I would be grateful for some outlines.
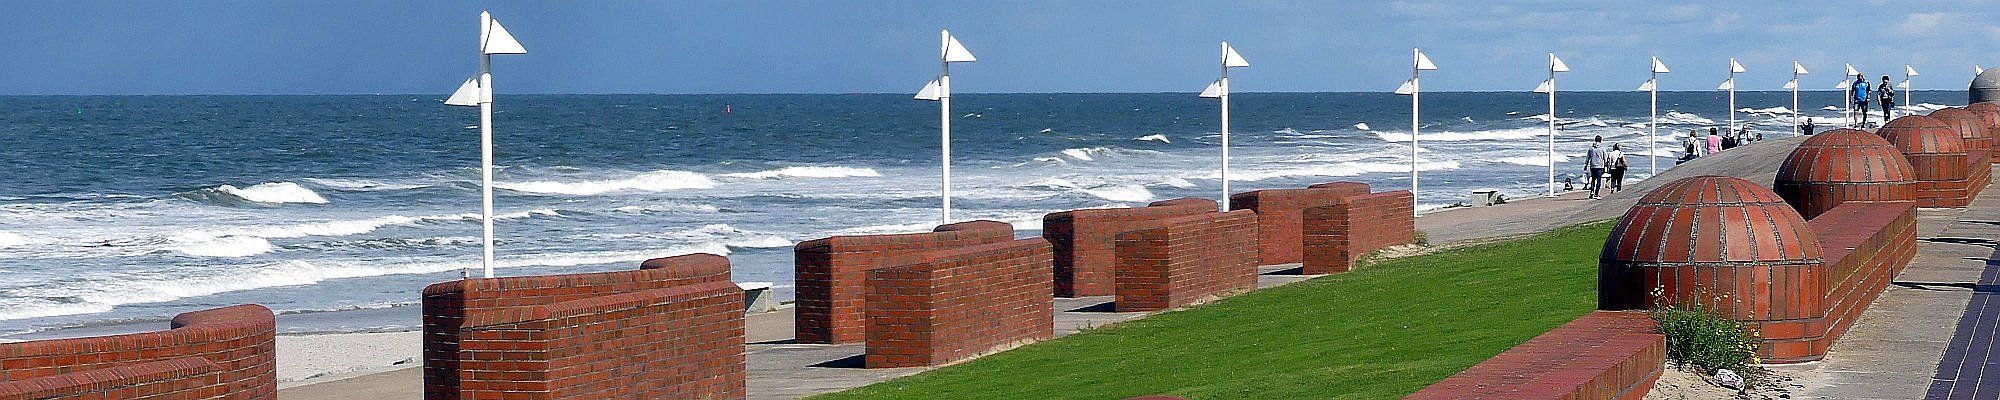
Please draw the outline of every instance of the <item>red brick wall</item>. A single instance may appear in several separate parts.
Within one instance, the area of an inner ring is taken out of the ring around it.
[[[505,391],[510,398],[552,399],[649,398],[739,398],[744,396],[743,299],[741,290],[730,280],[728,259],[713,254],[694,254],[646,261],[640,270],[580,274],[470,279],[434,284],[424,290],[425,395],[427,399],[495,398]]]
[[[1897,274],[1911,261],[1915,253],[1915,207],[1909,203],[1845,203],[1808,222],[1809,226],[1822,241],[1826,258],[1827,276],[1823,285],[1825,314],[1823,318],[1801,321],[1770,321],[1755,325],[1765,339],[1760,345],[1759,356],[1774,364],[1818,360]]]
[[[1127,231],[1157,227],[1162,220],[1174,217],[1217,212],[1218,206],[1214,200],[1195,198],[1181,198],[1151,203],[1148,207],[1116,209],[1091,209],[1067,211],[1048,214],[1044,220],[1043,237],[1053,245],[1055,270],[1054,295],[1062,297],[1075,297],[1109,295],[1113,292],[1113,280],[1115,234]]]
[[[0,400],[89,399],[226,399],[227,387],[221,384],[221,372],[216,365],[200,357],[187,357],[175,359],[129,364],[107,368],[0,383]]]
[[[1641,312],[1594,311],[1408,396],[1405,400],[1451,399],[1502,399],[1519,400],[1542,399],[1639,399],[1648,392],[1663,370],[1666,342],[1649,316]]]
[[[1053,337],[1052,248],[1046,240],[1035,238],[914,254],[895,258],[891,267],[869,270],[866,301],[865,363],[868,369],[936,365],[965,359],[1022,342]]]
[[[153,390],[181,390],[218,396],[191,396],[187,398],[275,399],[275,320],[270,310],[254,303],[187,313],[176,316],[166,331],[97,337],[45,340],[0,344],[0,392],[12,391],[87,397],[88,392],[123,382],[144,383],[137,389],[117,392],[140,397],[162,394]]]
[[[1273,189],[1238,193],[1231,196],[1231,207],[1235,210],[1254,210],[1259,217],[1259,264],[1268,265],[1301,262],[1303,255],[1300,245],[1302,235],[1301,216],[1307,208],[1336,204],[1344,197],[1368,194],[1370,189],[1365,183],[1345,182],[1337,182],[1315,185],[1305,189]]]
[[[866,323],[864,313],[866,272],[884,266],[883,259],[933,250],[958,248],[1013,240],[1013,226],[1002,222],[982,220],[942,225],[930,233],[883,235],[838,236],[803,242],[795,246],[795,273],[796,295],[795,326],[796,340],[801,343],[849,343],[863,341]]]
[[[1332,205],[1307,208],[1302,215],[1303,236],[1301,240],[1304,253],[1302,271],[1306,274],[1327,274],[1349,271],[1359,257],[1382,248],[1409,243],[1415,239],[1414,214],[1414,196],[1406,190],[1350,196]]]
[[[1116,238],[1115,307],[1118,312],[1156,310],[1193,304],[1207,297],[1256,287],[1257,269],[1256,253],[1258,236],[1257,215],[1247,209],[1229,212],[1172,218],[1161,227],[1120,233]]]

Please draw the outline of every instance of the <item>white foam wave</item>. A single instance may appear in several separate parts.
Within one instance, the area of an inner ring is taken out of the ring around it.
[[[10,232],[0,231],[0,248],[19,246],[31,243],[33,241],[22,235]]]
[[[1124,202],[1141,202],[1150,200],[1155,197],[1145,186],[1134,184],[1115,184],[1091,186],[1081,185],[1065,179],[1055,178],[1046,178],[1029,182],[1025,186],[1046,188],[1084,194],[1106,200]]]
[[[1182,178],[1176,177],[1167,177],[1160,182],[1160,184],[1177,188],[1194,188],[1196,185]]]
[[[1147,135],[1136,138],[1133,140],[1148,141],[1156,141],[1164,143],[1171,143],[1168,137],[1162,134],[1154,134],[1150,135]]]
[[[1754,108],[1744,107],[1745,108],[1740,108],[1736,111],[1747,113],[1756,114],[1770,114],[1774,115],[1781,114],[1789,115],[1792,111],[1785,107]]]
[[[1714,120],[1698,116],[1694,114],[1675,111],[1668,111],[1660,116],[1660,123],[1670,125],[1711,125],[1716,124]]]
[[[641,206],[623,206],[615,208],[614,211],[626,213],[674,212],[683,213],[713,213],[720,212],[720,208],[714,205],[700,204],[690,204],[666,203],[664,204],[656,204]]]
[[[1258,181],[1275,178],[1298,177],[1334,177],[1355,176],[1370,173],[1409,172],[1410,166],[1407,162],[1343,162],[1339,163],[1324,164],[1272,169],[1254,169],[1231,173],[1230,179],[1238,181]],[[1418,163],[1419,171],[1452,170],[1460,168],[1460,164],[1455,161],[1432,161]],[[1219,174],[1212,174],[1205,178],[1214,179],[1219,178]]]
[[[1424,141],[1468,141],[1491,140],[1519,140],[1546,136],[1548,132],[1545,127],[1527,127],[1463,132],[1453,131],[1423,133],[1420,139]],[[1375,135],[1384,141],[1406,143],[1410,141],[1410,132],[1390,131],[1374,131]]]
[[[1354,126],[1355,129],[1365,131],[1371,130],[1371,128],[1368,124],[1364,123],[1356,123]]]
[[[1094,147],[1092,148],[1072,148],[1061,151],[1062,154],[1073,159],[1084,161],[1094,161],[1093,155],[1104,155],[1110,153],[1111,149],[1103,147]]]
[[[324,204],[328,202],[325,198],[313,191],[295,183],[289,182],[275,182],[253,185],[243,189],[232,185],[221,185],[212,190],[252,202],[279,204],[288,203],[301,203]]]
[[[750,173],[735,173],[722,175],[727,177],[757,179],[810,178],[877,177],[881,176],[878,172],[870,168],[813,166],[797,166]]]
[[[686,189],[705,189],[715,187],[715,182],[707,176],[692,172],[669,170],[659,170],[640,174],[631,178],[572,182],[546,181],[535,181],[511,183],[496,183],[497,187],[513,191],[540,194],[573,195],[595,195],[609,192],[633,190],[642,191],[662,191]]]
[[[1511,164],[1530,166],[1549,166],[1549,157],[1546,155],[1533,155],[1531,156],[1523,156],[1503,157],[1494,159],[1494,161]],[[1563,154],[1557,154],[1554,159],[1558,165],[1571,161],[1571,156]]]
[[[428,187],[432,185],[415,184],[388,183],[374,180],[358,179],[314,178],[307,178],[305,181],[332,189],[354,191],[375,191],[404,190]]]
[[[29,301],[10,301],[0,304],[0,320],[106,312],[119,305],[170,301],[184,298],[275,287],[309,285],[329,280],[394,275],[438,273],[477,267],[478,262],[426,262],[418,260],[395,260],[391,262],[354,262],[344,261],[314,262],[290,260],[245,268],[205,270],[197,275],[184,273],[134,279],[122,274],[93,277],[76,283],[18,290],[13,294],[29,297]],[[728,248],[717,243],[675,247],[664,250],[632,250],[547,254],[507,257],[496,260],[496,268],[559,267],[638,262],[654,258],[695,253],[729,254]],[[50,300],[37,297],[58,298],[65,300]]]
[[[744,230],[725,224],[709,224],[689,230],[681,231],[669,231],[667,235],[683,240],[708,243],[719,243],[729,247],[746,248],[777,248],[790,247],[795,244],[792,240],[776,234]]]
[[[178,246],[172,247],[173,251],[179,252],[187,255],[203,257],[220,257],[231,258],[252,256],[267,253],[273,250],[272,244],[264,238],[253,236],[241,236],[231,235],[200,238],[191,237],[176,240],[181,242]]]

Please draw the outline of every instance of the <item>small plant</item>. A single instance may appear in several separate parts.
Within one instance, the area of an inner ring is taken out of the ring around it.
[[[1411,243],[1420,246],[1428,247],[1430,244],[1427,234],[1421,230],[1415,230],[1413,236]]]
[[[1731,318],[1709,306],[1697,301],[1674,306],[1659,307],[1650,312],[1651,316],[1658,324],[1659,331],[1666,336],[1668,360],[1683,368],[1696,367],[1704,375],[1714,374],[1718,369],[1728,369],[1743,374],[1749,373],[1752,365],[1759,362],[1755,353],[1760,340],[1747,325]]]

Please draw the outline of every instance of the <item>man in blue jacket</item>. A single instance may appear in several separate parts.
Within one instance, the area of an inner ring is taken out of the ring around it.
[[[1860,123],[1859,127],[1864,128],[1868,127],[1867,119],[1869,108],[1870,89],[1867,80],[1861,75],[1856,75],[1856,80],[1852,86],[1852,93],[1853,111],[1860,113]]]

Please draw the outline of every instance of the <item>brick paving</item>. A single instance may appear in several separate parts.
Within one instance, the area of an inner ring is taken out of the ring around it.
[[[1988,259],[1971,298],[1958,322],[1958,327],[1949,343],[1925,398],[1937,400],[1955,399],[2000,399],[2000,364],[2000,334],[2000,250],[1996,250]]]

